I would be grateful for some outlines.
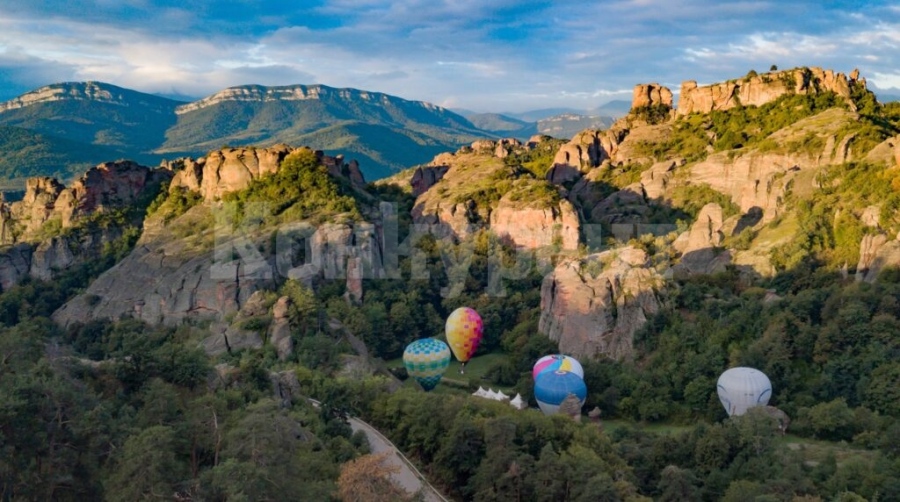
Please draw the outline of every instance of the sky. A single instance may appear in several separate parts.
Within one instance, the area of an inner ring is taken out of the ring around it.
[[[200,98],[232,86],[251,84],[269,85],[318,84],[375,91],[451,108],[485,112],[512,112],[563,107],[586,111],[612,100],[630,100],[634,84],[657,82],[677,92],[683,80],[696,80],[701,85],[743,76],[751,69],[761,72],[777,67],[816,66],[848,73],[857,67],[873,88],[900,89],[900,3],[884,2],[652,0],[591,1],[587,0],[323,0],[0,0],[0,100],[6,100],[44,85],[68,81],[100,81],[148,93]]]

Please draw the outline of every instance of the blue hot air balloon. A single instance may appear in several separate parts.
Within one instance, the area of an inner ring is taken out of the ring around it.
[[[587,394],[587,388],[582,378],[572,372],[560,370],[543,372],[537,375],[534,388],[534,396],[544,414],[549,415],[556,413],[561,403],[572,393],[583,404]]]
[[[403,361],[409,375],[419,382],[423,389],[428,391],[434,388],[439,382],[450,361],[450,348],[442,341],[430,338],[425,338],[410,343],[406,348],[403,354]]]

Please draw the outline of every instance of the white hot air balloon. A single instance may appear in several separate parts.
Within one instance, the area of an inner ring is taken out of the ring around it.
[[[747,367],[736,367],[727,370],[718,378],[717,389],[718,396],[729,416],[741,416],[750,408],[756,406],[766,406],[772,394],[772,387],[769,378],[759,370]]]

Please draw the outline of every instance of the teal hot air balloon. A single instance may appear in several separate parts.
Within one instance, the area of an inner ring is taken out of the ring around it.
[[[430,338],[425,338],[410,343],[403,352],[403,360],[408,374],[412,377],[427,391],[431,390],[438,384],[450,361],[450,347],[442,341]]]

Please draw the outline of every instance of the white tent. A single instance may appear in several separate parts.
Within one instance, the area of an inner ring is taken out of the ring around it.
[[[500,400],[508,401],[510,398],[511,397],[505,394],[501,391],[497,391],[497,399]]]
[[[516,396],[510,401],[510,405],[520,410],[524,409],[527,407],[527,403],[525,403],[521,395],[520,394],[516,394]]]
[[[477,391],[473,394],[473,396],[482,397],[486,397],[488,396],[488,392],[481,387],[479,387]]]

